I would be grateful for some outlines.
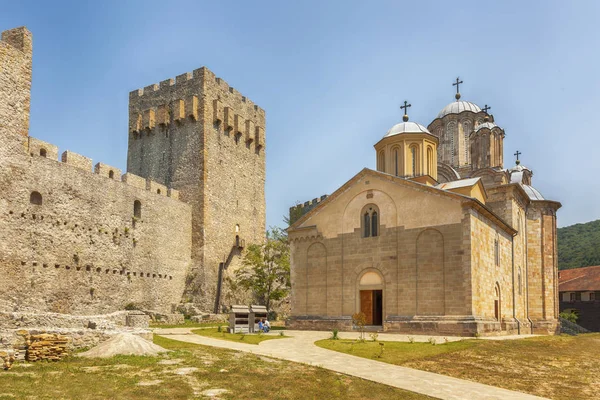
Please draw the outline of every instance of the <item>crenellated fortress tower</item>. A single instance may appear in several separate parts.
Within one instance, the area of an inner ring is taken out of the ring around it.
[[[151,179],[178,190],[181,194],[181,199],[192,206],[192,267],[187,296],[211,310],[220,300],[222,276],[230,265],[235,269],[243,243],[257,243],[263,241],[265,229],[265,111],[259,107],[204,67],[130,93],[129,114],[129,140],[127,169],[134,174]]]

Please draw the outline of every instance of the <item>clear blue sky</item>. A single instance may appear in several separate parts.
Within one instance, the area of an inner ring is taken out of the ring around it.
[[[533,184],[545,197],[563,202],[558,221],[561,226],[600,218],[599,150],[600,70],[600,1],[460,1],[304,1],[300,2],[264,1],[175,1],[34,2],[0,0],[0,30],[26,25],[34,34],[31,135],[100,161],[125,169],[127,148],[128,92],[205,65],[267,111],[267,225],[280,225],[290,206],[334,191],[364,167],[375,168],[374,145],[402,115],[398,107],[405,98],[411,102],[410,119],[427,126],[442,107],[454,100],[452,82],[458,75],[465,81],[461,88],[464,100],[491,105],[496,122],[505,129],[505,166],[514,165],[514,150],[521,150],[523,163],[534,171]]]

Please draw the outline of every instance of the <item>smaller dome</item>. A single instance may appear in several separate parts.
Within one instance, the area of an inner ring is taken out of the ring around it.
[[[545,199],[541,193],[536,189],[532,186],[523,184],[521,184],[522,187],[525,191],[531,200],[545,200]]]
[[[485,122],[479,125],[475,128],[475,132],[480,131],[478,130],[486,128],[491,130],[492,129],[496,127],[500,128],[494,123],[490,122]]]
[[[384,137],[387,137],[399,134],[406,133],[426,133],[432,135],[425,127],[417,123],[413,122],[403,122],[397,124],[390,128]]]
[[[449,114],[458,114],[464,111],[470,111],[474,113],[481,112],[481,108],[475,104],[470,102],[464,101],[457,101],[449,104],[441,110],[438,114],[436,118],[441,118]]]
[[[520,161],[518,164],[508,170],[508,172],[512,174],[514,172],[521,172],[525,170],[530,171],[530,169],[520,164]]]
[[[533,172],[528,168],[522,165],[518,162],[515,166],[507,170],[510,176],[510,183],[518,183],[524,185],[528,185],[531,183],[531,179]]]

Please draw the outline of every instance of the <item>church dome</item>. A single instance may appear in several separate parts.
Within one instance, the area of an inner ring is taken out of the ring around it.
[[[475,104],[470,102],[464,101],[457,101],[449,104],[441,110],[438,114],[436,118],[441,118],[449,114],[458,114],[464,111],[470,111],[474,113],[481,112],[481,108]]]
[[[480,131],[478,130],[486,128],[491,130],[492,129],[498,127],[495,123],[489,122],[484,122],[476,127],[475,131]]]
[[[384,137],[388,137],[399,134],[406,133],[423,133],[432,134],[425,127],[417,123],[413,122],[402,122],[395,125],[389,129]]]

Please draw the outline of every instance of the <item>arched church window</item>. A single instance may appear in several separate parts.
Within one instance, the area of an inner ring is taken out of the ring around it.
[[[450,147],[450,157],[451,165],[455,165],[455,140],[456,126],[456,122],[454,121],[450,121],[446,126],[446,134],[448,139],[449,137]]]
[[[494,242],[494,253],[495,265],[498,266],[500,265],[500,260],[499,245],[499,241],[497,233]]]
[[[376,211],[373,211],[372,215],[371,216],[371,236],[378,236],[378,215]]]
[[[410,150],[411,150],[411,160],[412,176],[417,176],[418,172],[417,168],[418,166],[417,159],[418,155],[417,152],[417,148],[416,146],[412,146]]]
[[[471,121],[468,120],[463,122],[464,144],[464,158],[465,164],[469,164],[470,163],[469,150],[469,137],[472,130],[471,125]]]
[[[394,155],[395,171],[394,169],[395,176],[399,176],[399,153],[397,147],[394,151]]]
[[[363,237],[370,237],[370,214],[367,212],[365,212],[363,218],[364,218],[363,225]]]
[[[433,149],[430,147],[428,147],[427,152],[427,166],[428,170],[427,173],[431,176],[433,176],[433,168],[434,170],[433,163]]]
[[[379,235],[379,226],[380,220],[379,211],[377,207],[373,204],[369,204],[363,208],[361,215],[361,221],[362,225],[361,227],[362,237],[375,237]]]
[[[383,150],[379,152],[378,161],[378,171],[383,172],[385,172],[385,157],[384,152]]]

